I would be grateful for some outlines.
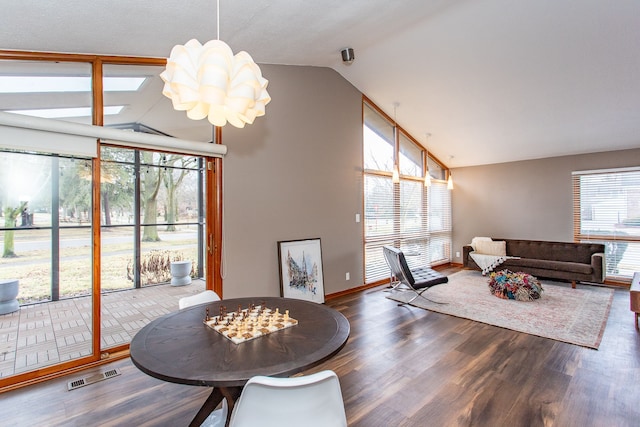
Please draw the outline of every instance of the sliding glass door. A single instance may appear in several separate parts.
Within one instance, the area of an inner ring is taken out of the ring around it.
[[[103,146],[101,150],[101,272],[102,308],[101,349],[105,350],[129,343],[134,334],[152,319],[177,309],[176,301],[163,298],[165,291],[160,288],[134,292],[157,285],[167,286],[171,279],[171,262],[186,261],[191,267],[190,276],[194,279],[203,279],[205,270],[204,247],[205,218],[204,211],[204,159],[200,157],[153,151],[144,151],[120,147]],[[112,293],[131,289],[133,292]]]
[[[0,300],[0,388],[108,359],[112,353],[126,350],[132,336],[150,320],[178,309],[177,299],[205,288],[221,290],[221,277],[211,267],[220,265],[221,206],[220,193],[221,181],[215,172],[221,161],[209,156],[216,151],[199,147],[212,147],[212,126],[206,121],[194,122],[172,108],[171,101],[162,95],[164,59],[104,57],[79,55],[0,51],[0,112],[37,118],[46,118],[154,135],[163,143],[142,145],[38,130],[34,128],[0,125],[0,248],[0,295],[10,295],[17,283],[17,299]],[[193,286],[171,287],[170,263],[181,260],[190,261]],[[174,145],[171,138],[183,141]]]

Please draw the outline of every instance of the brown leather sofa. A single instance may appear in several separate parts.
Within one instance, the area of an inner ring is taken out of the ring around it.
[[[493,238],[494,241],[506,241],[506,255],[520,258],[511,258],[506,260],[494,269],[497,271],[505,269],[524,272],[540,278],[570,281],[575,289],[576,282],[582,282],[603,283],[606,271],[605,260],[605,244],[559,242],[526,240],[504,239]],[[469,254],[473,251],[472,246],[466,244],[463,248],[463,265],[468,268],[481,270]]]

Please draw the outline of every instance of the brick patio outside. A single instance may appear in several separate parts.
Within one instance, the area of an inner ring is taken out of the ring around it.
[[[23,306],[18,311],[0,316],[0,377],[6,377],[67,361],[91,354],[91,342],[92,338],[91,325],[91,298],[87,296]],[[182,297],[199,293],[206,288],[203,280],[194,280],[191,285],[176,287],[168,285],[160,285],[128,290],[106,293],[102,295],[101,342],[101,350],[130,342],[135,333],[152,320],[165,314],[178,310],[178,300]]]

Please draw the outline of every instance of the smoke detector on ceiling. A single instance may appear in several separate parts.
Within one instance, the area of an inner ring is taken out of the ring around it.
[[[355,58],[354,53],[354,49],[352,48],[346,48],[341,51],[342,59],[342,61],[347,65],[351,65],[353,62]]]

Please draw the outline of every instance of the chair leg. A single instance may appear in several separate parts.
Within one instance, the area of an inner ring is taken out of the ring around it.
[[[400,291],[405,289],[403,289],[399,288],[404,284],[400,281],[391,281],[389,285],[384,291],[385,292],[391,292],[396,290]]]
[[[412,291],[416,294],[412,297],[412,298],[405,302],[402,302],[398,303],[398,306],[403,306],[411,303],[420,297],[424,298],[426,300],[435,304],[447,304],[449,303],[435,301],[431,299],[424,295],[423,294],[430,289],[430,287],[426,287],[419,290],[415,289],[416,288],[409,287],[409,288],[405,290]]]
[[[410,300],[403,304],[409,304],[415,300],[419,297],[427,298],[422,296],[422,292],[423,294],[429,288],[423,288],[423,289],[419,291],[413,288],[411,288],[415,294]]]
[[[398,280],[393,274],[391,275],[390,276],[390,280],[389,285],[385,291],[385,292],[389,292],[395,290],[401,285],[402,285],[402,281]]]
[[[402,306],[408,304],[409,304],[418,298],[422,296],[423,298],[428,299],[421,294],[425,292],[429,289],[428,287],[418,290],[412,287],[407,285],[407,289],[404,290],[415,292],[413,293],[415,294],[412,298],[405,302],[398,303],[398,306]]]

